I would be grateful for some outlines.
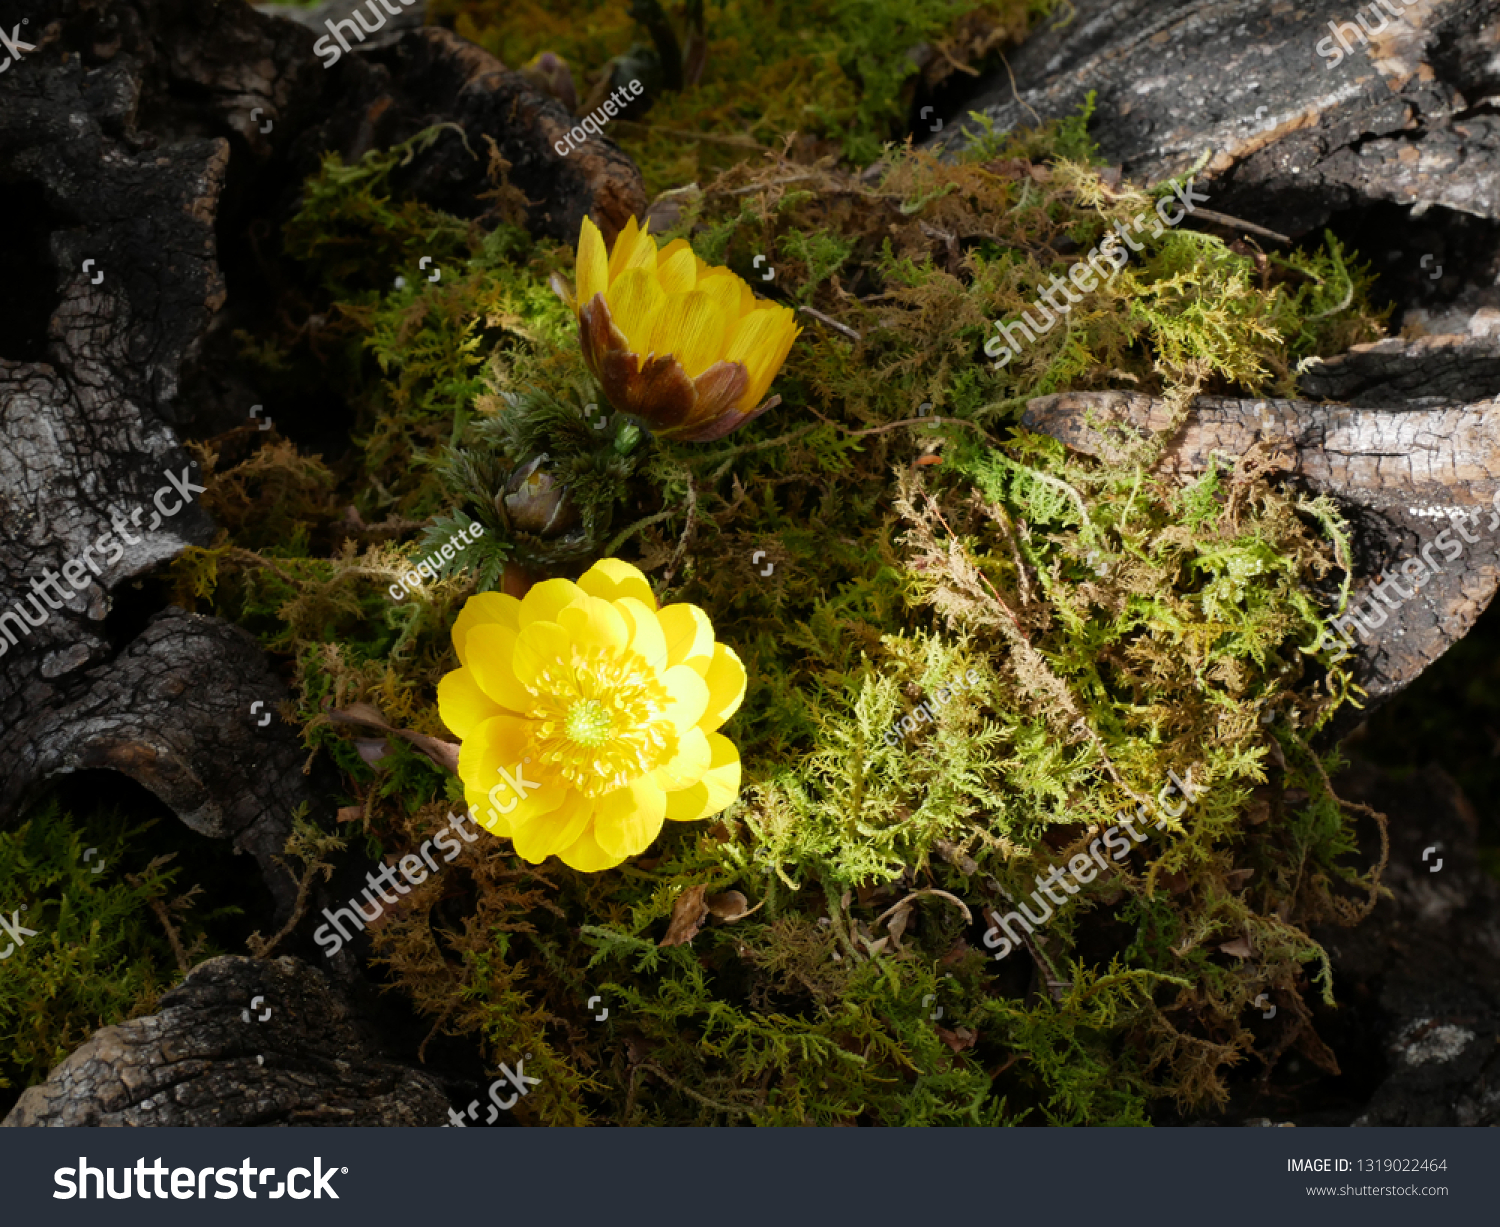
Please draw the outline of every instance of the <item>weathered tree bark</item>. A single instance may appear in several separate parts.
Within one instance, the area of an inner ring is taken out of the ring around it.
[[[46,1082],[29,1088],[2,1123],[6,1126],[431,1126],[447,1123],[447,1099],[431,1076],[382,1058],[372,1046],[361,1023],[321,973],[290,957],[268,961],[222,956],[198,965],[180,986],[163,996],[159,1013],[100,1030],[52,1072]]]
[[[1017,90],[1005,73],[965,109],[986,113],[1002,131],[1076,113],[1090,91],[1098,92],[1092,131],[1107,158],[1120,162],[1129,177],[1155,181],[1182,173],[1210,154],[1205,172],[1215,178],[1213,207],[1297,236],[1323,224],[1335,210],[1378,200],[1425,208],[1438,205],[1492,220],[1500,219],[1500,119],[1479,109],[1498,81],[1490,52],[1500,24],[1500,0],[1395,0],[1402,17],[1386,15],[1384,30],[1368,15],[1370,4],[1327,3],[1305,8],[1271,0],[1079,0],[1071,21],[1037,33],[1011,59]],[[1357,29],[1356,10],[1365,11],[1373,34],[1344,32],[1349,52],[1330,40],[1329,20]],[[957,116],[937,142],[956,149],[963,141]]]
[[[1454,407],[1484,401],[1500,393],[1500,337],[1436,335],[1413,340],[1395,337],[1356,346],[1341,356],[1311,364],[1300,378],[1301,389],[1311,397],[1357,403],[1368,409]]]
[[[210,620],[163,613],[140,635],[151,609],[119,608],[123,586],[178,556],[186,544],[209,545],[215,528],[195,501],[171,492],[201,479],[176,431],[215,433],[245,422],[253,389],[221,389],[202,373],[205,340],[229,317],[216,233],[249,234],[256,220],[283,221],[322,153],[332,147],[348,160],[437,123],[454,127],[404,168],[402,188],[459,213],[479,215],[490,181],[489,137],[530,201],[525,218],[537,231],[571,241],[587,211],[610,233],[646,204],[638,171],[612,146],[593,140],[567,159],[553,149],[572,117],[485,53],[440,30],[396,33],[323,69],[311,29],[256,13],[240,0],[129,0],[104,6],[66,0],[36,18],[26,38],[36,46],[0,75],[0,182],[14,210],[0,255],[0,274],[25,287],[0,308],[0,616],[24,601],[34,628],[13,614],[0,645],[0,821],[10,816],[50,775],[107,767],[131,775],[172,806],[192,829],[256,852],[278,905],[288,906],[292,883],[269,859],[281,849],[296,805],[324,806],[307,786],[294,736],[283,724],[260,725],[288,697],[247,635]],[[48,589],[46,576],[76,559],[83,588]]]
[[[279,706],[291,698],[248,633],[219,621],[169,609],[154,617],[143,633],[113,658],[65,677],[47,691],[46,703],[22,708],[0,744],[0,811],[14,811],[24,783],[75,770],[106,769],[131,777],[166,802],[189,828],[210,838],[233,839],[235,848],[255,855],[278,908],[277,923],[289,916],[297,889],[287,871],[274,864],[290,835],[292,810],[313,798],[301,768],[305,753],[294,730],[275,716]]]

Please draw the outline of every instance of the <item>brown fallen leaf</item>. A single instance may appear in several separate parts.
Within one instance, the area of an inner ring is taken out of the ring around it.
[[[757,904],[755,908],[749,908],[746,896],[738,890],[731,890],[722,893],[704,897],[704,903],[715,919],[728,925],[742,919],[759,909],[763,904]]]
[[[898,952],[902,951],[901,938],[905,932],[911,917],[911,907],[908,901],[903,900],[893,910],[887,923],[887,931],[890,938],[892,947]]]
[[[367,764],[373,766],[377,764],[389,755],[390,749],[388,739],[383,738],[357,738],[354,744],[362,760]]]
[[[938,960],[939,966],[950,966],[959,961],[972,949],[966,941],[960,937],[951,949]]]
[[[956,1053],[972,1047],[977,1043],[978,1033],[966,1027],[961,1026],[952,1031],[939,1025],[936,1028],[940,1039]]]
[[[707,884],[701,884],[685,889],[675,902],[666,935],[658,944],[662,948],[690,943],[700,930],[709,913],[709,909],[703,900]]]
[[[340,824],[359,821],[362,817],[364,810],[362,805],[352,805],[339,808],[336,815],[336,821]]]
[[[441,768],[457,775],[460,745],[409,730],[398,729],[388,724],[378,709],[367,703],[356,702],[343,709],[329,709],[326,714],[333,723],[373,729],[406,741]]]

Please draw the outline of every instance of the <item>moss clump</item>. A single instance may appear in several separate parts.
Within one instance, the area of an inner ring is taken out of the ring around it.
[[[740,802],[714,822],[666,831],[647,856],[598,876],[524,864],[495,839],[414,891],[376,937],[394,982],[443,1033],[469,1039],[493,1065],[522,1056],[544,1081],[513,1112],[531,1123],[1130,1123],[1222,1102],[1235,1067],[1253,1056],[1269,1067],[1292,1045],[1327,1063],[1304,998],[1334,993],[1313,923],[1354,920],[1373,901],[1379,869],[1356,853],[1381,822],[1339,803],[1309,739],[1348,696],[1348,675],[1316,649],[1318,622],[1345,568],[1346,532],[1330,504],[1284,490],[1273,458],[1252,452],[1180,486],[1155,471],[1157,444],[1121,438],[1109,461],[1084,460],[1015,426],[1026,398],[1049,390],[1127,385],[1183,405],[1193,393],[1290,391],[1297,360],[1378,334],[1362,274],[1333,240],[1277,262],[1198,232],[1146,237],[1130,265],[997,376],[982,352],[992,321],[1009,317],[1113,223],[1150,208],[1154,194],[1116,181],[1092,163],[1084,119],[986,142],[952,165],[908,149],[889,149],[868,178],[779,159],[734,166],[708,185],[675,231],[755,283],[754,254],[775,255],[775,292],[815,312],[776,384],[784,405],[719,444],[685,446],[593,429],[587,380],[566,313],[546,288],[572,254],[503,226],[490,232],[388,194],[395,152],[322,169],[291,228],[317,312],[336,322],[338,378],[356,423],[353,448],[325,463],[276,445],[235,463],[208,447],[209,500],[228,537],[176,564],[179,594],[251,628],[294,663],[307,742],[338,763],[372,850],[398,855],[418,847],[461,797],[457,783],[402,743],[372,766],[324,708],[367,700],[396,724],[440,736],[435,684],[454,663],[446,631],[470,590],[499,584],[507,557],[577,575],[590,558],[541,558],[495,509],[496,486],[542,453],[589,514],[591,551],[635,561],[665,599],[696,602],[746,663],[751,688],[729,728],[748,771]],[[983,945],[987,917],[1188,766],[1206,795],[999,964]],[[400,603],[385,590],[423,549],[411,536],[474,519],[494,542]],[[690,947],[658,947],[674,908],[693,890],[741,892],[758,910],[700,932]],[[452,236],[442,284],[393,285],[431,234]],[[937,722],[888,742],[891,726],[970,670],[979,681],[942,702]],[[309,358],[288,335],[259,342],[254,355],[299,370]],[[1251,1030],[1249,1005],[1263,991],[1285,1006],[1278,1031]],[[255,534],[277,501],[303,527],[275,544]],[[364,228],[377,239],[353,265],[344,250]],[[612,1012],[597,1024],[584,1004],[597,993]]]
[[[1054,6],[1049,0],[906,0],[898,5],[879,0],[729,0],[722,4],[669,6],[663,14],[683,49],[701,39],[702,74],[681,90],[666,89],[658,52],[643,16],[654,4],[573,0],[500,4],[492,0],[435,0],[430,12],[516,69],[547,50],[571,64],[582,116],[615,86],[639,78],[649,93],[649,112],[611,121],[608,135],[636,160],[652,193],[706,180],[728,165],[780,146],[784,135],[796,132],[799,152],[810,157],[833,155],[861,164],[876,159],[884,142],[901,136],[917,82],[936,83],[959,71],[971,71],[997,48],[1016,41]]]
[[[0,833],[0,916],[36,933],[15,943],[8,932],[0,932],[0,952],[10,951],[0,964],[0,1089],[33,1084],[98,1029],[153,1010],[158,996],[186,971],[184,963],[219,953],[206,941],[205,924],[233,909],[206,910],[196,902],[197,888],[171,897],[180,869],[167,867],[171,856],[156,857],[142,867],[136,845],[150,823],[133,825],[114,812],[98,814],[85,826],[53,804],[45,805],[13,831]]]

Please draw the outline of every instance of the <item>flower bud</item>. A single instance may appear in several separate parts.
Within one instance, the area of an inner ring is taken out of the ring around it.
[[[567,487],[557,482],[550,471],[544,467],[551,457],[543,452],[516,470],[509,480],[502,495],[496,500],[497,506],[516,530],[545,538],[558,537],[578,524],[580,516]]]

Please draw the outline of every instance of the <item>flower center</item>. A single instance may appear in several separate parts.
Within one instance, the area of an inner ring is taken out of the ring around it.
[[[533,746],[539,757],[538,767],[552,780],[559,780],[590,799],[605,795],[654,770],[677,753],[678,741],[672,722],[664,717],[672,697],[637,653],[589,646],[573,648],[568,659],[559,660],[541,671],[530,688],[534,699],[528,715],[533,722]]]
[[[582,746],[593,748],[600,746],[609,740],[614,730],[614,720],[610,711],[605,705],[594,699],[583,699],[571,707],[564,722],[564,732],[568,739]]]

